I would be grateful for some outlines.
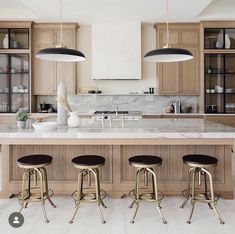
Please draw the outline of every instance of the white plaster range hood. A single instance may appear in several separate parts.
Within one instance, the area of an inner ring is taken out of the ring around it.
[[[102,79],[106,80],[110,79],[121,80],[126,80],[141,79],[141,22],[128,22],[112,22],[96,23],[92,24],[92,79],[96,79],[98,80]]]

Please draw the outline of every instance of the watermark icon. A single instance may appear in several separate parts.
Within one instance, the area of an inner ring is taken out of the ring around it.
[[[12,227],[17,228],[22,226],[24,222],[24,217],[21,213],[17,212],[14,212],[9,216],[8,221],[9,223]]]

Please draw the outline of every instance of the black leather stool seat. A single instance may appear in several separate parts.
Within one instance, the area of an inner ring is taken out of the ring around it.
[[[81,155],[83,156],[79,156],[72,159],[72,163],[77,164],[75,165],[87,166],[91,166],[100,165],[105,163],[105,158],[101,156],[95,155]]]
[[[159,156],[145,155],[137,155],[139,156],[134,156],[130,158],[129,157],[129,162],[130,164],[151,165],[156,164],[161,165],[162,163],[162,158],[158,157]]]
[[[195,154],[189,154],[191,155],[186,155],[182,158],[184,163],[203,164],[201,165],[212,165],[217,164],[218,161],[217,158],[207,155]]]
[[[53,159],[51,156],[47,155],[40,154],[36,154],[34,155],[30,155],[24,156],[18,159],[17,161],[19,164],[28,166],[33,165],[31,166],[37,165],[49,163],[51,163]]]

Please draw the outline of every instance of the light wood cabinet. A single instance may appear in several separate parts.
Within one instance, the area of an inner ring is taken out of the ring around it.
[[[188,50],[193,54],[194,58],[191,60],[185,61],[181,63],[179,63],[180,71],[180,78],[179,93],[187,95],[198,95],[200,94],[200,90],[199,86],[200,82],[200,73],[199,69],[200,63],[199,65],[200,57],[200,52],[198,48],[190,47],[183,47]]]
[[[159,85],[160,90],[160,94],[175,94],[179,92],[180,76],[180,67],[179,63],[162,63],[158,65],[159,77],[159,81],[160,87]]]
[[[67,87],[67,94],[76,94],[76,67],[75,63],[57,62],[46,61],[35,58],[36,53],[41,49],[50,47],[54,47],[60,44],[60,33],[59,24],[39,23],[41,24],[35,24],[33,30],[33,44],[34,70],[33,74],[34,86],[34,95],[56,95],[58,85],[61,81],[65,83]],[[77,24],[63,24],[63,42],[66,47],[76,49],[76,42]]]
[[[172,24],[170,28],[170,46],[184,48],[192,52],[194,58],[188,61],[171,63],[161,63],[157,64],[158,71],[159,85],[159,93],[163,95],[200,95],[200,35],[199,24],[191,23],[184,23],[180,24],[178,23],[176,24]],[[157,47],[159,48],[163,47],[166,43],[166,28],[165,24],[157,24],[154,26],[157,31]]]
[[[227,125],[233,127],[235,127],[235,116],[226,116],[220,115],[222,116],[214,115],[206,115],[205,118],[207,120],[216,122],[222,124]]]

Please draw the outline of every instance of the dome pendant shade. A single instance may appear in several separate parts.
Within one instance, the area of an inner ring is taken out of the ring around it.
[[[146,61],[155,62],[177,62],[189,60],[194,58],[191,52],[185,49],[179,48],[160,48],[162,49],[158,49],[150,51],[144,56],[144,60]]]
[[[75,50],[62,47],[59,47],[55,48],[46,48],[39,51],[38,52],[36,55],[37,58],[50,61],[54,61],[69,62],[76,62],[83,61],[85,60],[85,56],[82,52]]]

